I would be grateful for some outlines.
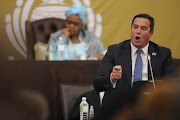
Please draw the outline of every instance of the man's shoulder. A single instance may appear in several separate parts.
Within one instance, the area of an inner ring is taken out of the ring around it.
[[[164,52],[162,51],[167,51],[168,50],[169,52],[170,49],[166,47],[162,46],[159,45],[151,41],[149,42],[150,46],[151,47],[156,48],[154,49]]]
[[[171,50],[169,48],[162,46],[159,45],[151,41],[149,43],[149,54],[157,53],[159,56],[164,57],[162,56],[167,56],[171,55]]]

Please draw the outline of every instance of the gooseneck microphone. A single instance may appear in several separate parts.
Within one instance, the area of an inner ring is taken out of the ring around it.
[[[152,77],[152,81],[154,89],[156,92],[156,87],[153,74],[151,62],[151,58],[149,54],[148,55],[147,57],[149,62],[150,68],[150,72]]]

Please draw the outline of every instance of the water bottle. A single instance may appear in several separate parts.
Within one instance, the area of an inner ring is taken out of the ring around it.
[[[48,58],[48,60],[54,60],[54,53],[53,49],[53,45],[52,43],[49,47]]]
[[[80,120],[88,120],[89,106],[86,100],[86,97],[82,97],[82,100],[80,104]]]
[[[57,60],[61,60],[59,61],[65,60],[65,45],[62,37],[63,36],[59,37],[59,40],[57,46]]]
[[[77,54],[75,47],[72,45],[69,46],[69,52],[68,50],[69,54],[68,52],[69,56],[69,60],[77,60],[77,57],[78,59],[76,52]]]
[[[65,60],[69,60],[69,48],[67,44],[65,44],[67,41],[67,40],[63,34],[62,37],[64,43],[64,56],[65,54],[64,58]]]
[[[94,117],[94,110],[92,104],[90,107],[89,118],[89,120],[92,120]]]

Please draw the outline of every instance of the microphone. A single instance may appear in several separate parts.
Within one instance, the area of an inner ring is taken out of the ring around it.
[[[151,58],[149,54],[147,56],[149,62],[151,75],[152,77],[152,81],[154,89],[156,92],[156,87],[153,74],[151,62]],[[150,80],[150,82],[151,82],[151,81]]]

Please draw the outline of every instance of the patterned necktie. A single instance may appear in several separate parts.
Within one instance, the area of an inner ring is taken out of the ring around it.
[[[137,52],[137,56],[135,65],[134,74],[134,82],[139,81],[143,80],[142,79],[142,62],[141,53],[143,52],[142,49],[139,49],[135,52]]]

